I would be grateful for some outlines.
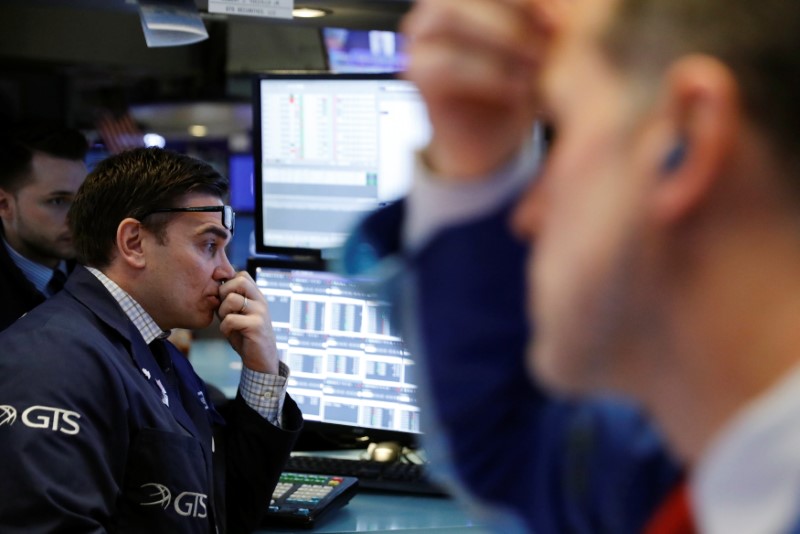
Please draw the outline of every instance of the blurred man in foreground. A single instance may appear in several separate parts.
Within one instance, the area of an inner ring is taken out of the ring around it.
[[[800,533],[800,420],[800,169],[797,155],[800,79],[800,3],[704,0],[419,0],[403,26],[412,43],[409,77],[418,85],[427,103],[434,130],[432,142],[417,158],[418,177],[409,199],[366,220],[350,241],[345,263],[353,272],[394,256],[405,264],[391,286],[400,297],[406,331],[424,361],[433,401],[426,430],[435,460],[447,463],[455,489],[479,500],[500,531],[571,532],[690,532],[694,526],[707,533]],[[537,184],[526,184],[538,168],[527,141],[533,119],[543,116],[554,124],[555,138]],[[685,503],[682,479],[687,478],[690,506]],[[521,236],[536,248],[530,250],[514,238]]]

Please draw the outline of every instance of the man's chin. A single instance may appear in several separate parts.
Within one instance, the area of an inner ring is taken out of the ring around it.
[[[72,245],[60,247],[57,252],[57,258],[69,261],[76,259],[77,255],[76,249]]]
[[[180,325],[177,325],[172,328],[180,328],[188,330],[199,330],[207,328],[213,322],[215,315],[213,310],[203,314],[199,313],[195,316],[191,317],[187,316],[183,317]]]
[[[210,310],[203,319],[198,320],[198,324],[191,329],[202,329],[206,328],[212,324],[216,315],[214,310]]]

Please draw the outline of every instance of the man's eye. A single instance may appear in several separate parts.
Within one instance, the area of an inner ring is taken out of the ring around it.
[[[216,253],[218,249],[218,245],[215,241],[211,241],[206,244],[206,251],[210,254],[212,255],[217,254]]]
[[[55,197],[47,200],[47,204],[53,206],[57,206],[55,207],[69,205],[69,200],[65,198],[61,197]]]

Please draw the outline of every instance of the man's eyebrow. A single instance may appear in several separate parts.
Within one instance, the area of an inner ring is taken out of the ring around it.
[[[230,233],[225,229],[219,226],[215,225],[207,225],[209,226],[202,227],[198,233],[198,235],[210,233],[215,235],[223,239],[227,239],[230,237]]]

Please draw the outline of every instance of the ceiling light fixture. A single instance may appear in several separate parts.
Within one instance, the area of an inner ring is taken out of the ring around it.
[[[166,139],[162,135],[154,133],[146,133],[143,137],[143,142],[146,147],[155,147],[164,148],[166,145]]]
[[[326,16],[331,14],[333,12],[326,9],[314,8],[302,7],[298,7],[293,9],[292,13],[294,17],[303,18],[317,18]]]
[[[190,125],[188,128],[189,134],[195,137],[205,137],[208,133],[208,128],[203,125],[195,124],[197,125]]]

